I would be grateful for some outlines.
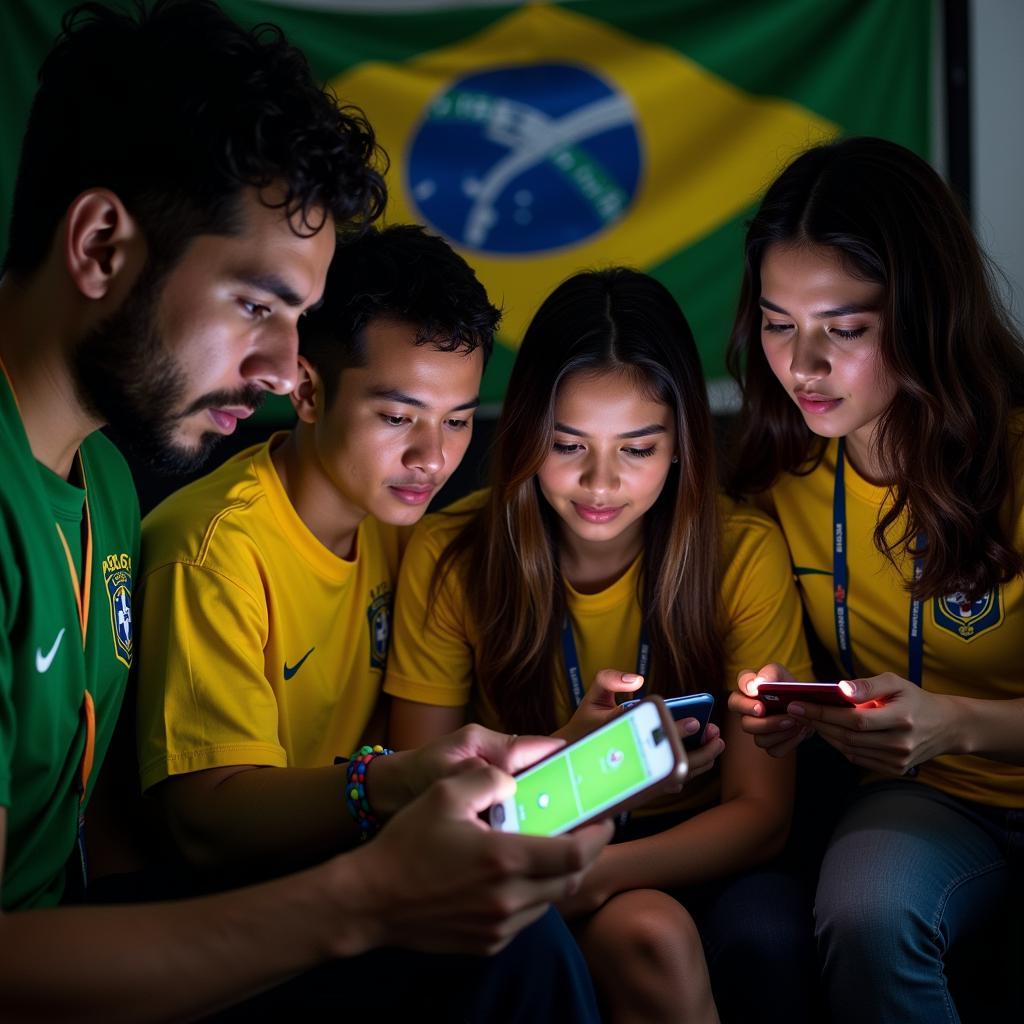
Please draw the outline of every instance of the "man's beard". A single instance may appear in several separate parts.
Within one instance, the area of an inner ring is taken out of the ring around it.
[[[207,392],[184,409],[180,408],[188,387],[187,376],[167,347],[158,326],[157,308],[164,276],[148,266],[122,305],[81,340],[73,353],[73,368],[77,393],[84,406],[107,425],[118,444],[147,466],[169,473],[185,473],[200,467],[222,435],[214,431],[202,434],[194,445],[184,444],[174,437],[178,422],[204,409],[237,406],[258,409],[267,393],[253,385],[234,391]]]

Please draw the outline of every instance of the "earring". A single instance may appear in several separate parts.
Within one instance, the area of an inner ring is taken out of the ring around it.
[[[680,461],[678,455],[673,455],[671,459],[672,464],[676,464]]]

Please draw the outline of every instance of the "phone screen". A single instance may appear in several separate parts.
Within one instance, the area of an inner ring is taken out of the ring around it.
[[[759,685],[757,695],[762,701],[767,716],[783,714],[791,701],[801,701],[835,707],[851,708],[856,706],[855,702],[848,697],[837,683],[806,682],[765,682]]]
[[[517,790],[510,800],[491,809],[492,824],[507,830],[536,835],[558,835],[614,806],[669,774],[676,764],[660,718],[654,706],[644,706],[619,718],[516,777]]]

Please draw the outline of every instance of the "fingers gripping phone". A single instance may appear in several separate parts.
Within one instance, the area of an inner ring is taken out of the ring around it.
[[[763,702],[766,716],[783,714],[790,702],[797,701],[827,706],[853,708],[857,706],[855,702],[843,692],[838,683],[808,682],[776,682],[764,681],[757,686],[757,697]]]
[[[710,720],[714,705],[714,696],[705,692],[664,699],[665,706],[675,722],[687,718],[696,718],[699,724],[698,732],[684,738],[683,745],[685,750],[692,751],[704,743],[706,728]],[[629,700],[620,705],[624,710],[638,704],[639,700]]]
[[[688,762],[661,698],[650,697],[580,740],[565,747],[515,776],[516,790],[507,800],[490,807],[489,820],[495,830],[556,837],[598,817],[609,817],[626,804],[634,805],[641,794],[650,794],[671,782],[680,783],[685,776]]]

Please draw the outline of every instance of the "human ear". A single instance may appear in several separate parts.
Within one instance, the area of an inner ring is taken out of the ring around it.
[[[298,417],[301,421],[312,424],[322,417],[324,406],[324,396],[321,378],[315,367],[304,356],[298,355],[298,373],[296,385],[290,395],[290,399]]]
[[[65,216],[66,226],[64,248],[65,265],[72,281],[80,293],[88,299],[101,300],[133,283],[145,260],[146,249],[140,226],[117,196],[109,190],[97,188],[84,191],[72,201]]]

